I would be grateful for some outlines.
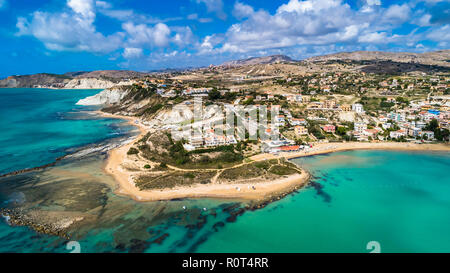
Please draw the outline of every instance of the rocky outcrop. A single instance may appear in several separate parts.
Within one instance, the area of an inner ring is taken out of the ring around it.
[[[45,88],[59,88],[64,87],[65,84],[70,81],[69,77],[62,75],[53,74],[45,73],[41,73],[37,74],[18,76],[11,76],[7,78],[0,81],[0,87],[19,88],[31,88],[35,87],[40,88],[40,87]]]
[[[122,88],[115,87],[117,88],[112,88],[106,89],[95,95],[82,99],[77,102],[77,105],[104,105],[117,103],[121,101],[128,92]]]
[[[89,78],[83,78],[79,79],[73,79],[68,82],[65,86],[64,88],[69,89],[104,89],[113,87],[115,85],[113,82],[101,79]]]
[[[0,81],[0,87],[13,88],[14,88],[18,87],[18,83],[16,79],[12,77],[8,77],[7,79],[1,80]]]

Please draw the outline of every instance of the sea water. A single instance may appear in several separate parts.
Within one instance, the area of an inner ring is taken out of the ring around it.
[[[313,185],[268,206],[264,209],[246,213],[234,223],[226,225],[221,232],[215,233],[196,250],[203,252],[371,252],[374,244],[380,252],[450,252],[450,246],[450,163],[450,153],[444,152],[355,151],[348,151],[295,159],[293,161],[311,172]]]
[[[0,89],[0,148],[0,175],[22,169],[35,167],[51,163],[57,158],[67,154],[69,149],[101,141],[122,134],[121,128],[117,125],[122,121],[115,119],[108,119],[90,115],[83,111],[96,109],[75,105],[78,100],[97,93],[101,90],[64,90],[44,89],[16,88],[14,89]]]

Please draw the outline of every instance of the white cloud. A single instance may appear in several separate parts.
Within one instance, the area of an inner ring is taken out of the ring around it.
[[[429,14],[423,14],[425,15],[421,16],[417,23],[420,26],[429,26],[431,24],[430,21],[430,20],[432,16]]]
[[[226,13],[223,10],[223,4],[222,0],[197,0],[195,1],[199,4],[201,3],[205,4],[208,12],[215,13],[217,17],[223,20],[225,20],[227,17]]]
[[[441,42],[441,45],[445,44],[446,45],[450,44],[449,42],[450,40],[450,25],[447,24],[435,29],[432,29],[426,36],[427,38],[437,42]]]
[[[385,8],[381,7],[381,0],[366,0],[360,9],[351,8],[344,0],[291,0],[279,6],[275,13],[271,14],[264,10],[255,11],[253,7],[239,2],[235,3],[233,15],[238,18],[247,18],[243,21],[230,26],[223,36],[223,41],[217,45],[212,45],[204,42],[203,51],[208,45],[208,51],[227,52],[236,53],[255,52],[266,50],[284,49],[303,46],[326,45],[341,43],[352,45],[365,44],[383,44],[401,41],[417,41],[417,34],[403,35],[403,36],[392,34],[392,29],[399,27],[411,18],[411,8],[406,4],[399,5],[395,4]]]
[[[127,43],[134,45],[145,46],[145,45],[154,47],[155,46],[161,47],[169,45],[171,31],[168,26],[162,23],[158,23],[153,27],[143,24],[136,25],[130,21],[126,23],[122,24],[122,28],[127,32],[128,36]]]
[[[371,33],[368,33],[363,35],[358,38],[358,41],[364,43],[384,43],[386,42],[387,34],[386,32],[375,32]]]
[[[279,7],[277,11],[278,13],[287,12],[295,12],[300,14],[310,12],[314,12],[316,13],[325,10],[341,6],[341,0],[311,0],[301,1],[295,0],[291,0],[286,4],[284,4]]]
[[[93,1],[91,0],[68,0],[67,5],[76,13],[80,14],[82,17],[87,18],[95,18],[94,5]]]
[[[143,49],[139,48],[125,48],[123,53],[122,56],[127,59],[133,59],[137,58],[142,57],[143,53]]]
[[[28,18],[24,17],[19,17],[16,25],[18,29],[17,36],[22,36],[26,35],[33,36],[42,42],[47,49],[58,51],[82,51],[105,54],[113,52],[123,48],[122,56],[129,58],[136,57],[143,54],[142,49],[153,49],[166,47],[171,44],[175,44],[182,47],[195,43],[193,33],[189,27],[173,27],[173,30],[163,23],[156,23],[155,25],[139,24],[130,21],[122,23],[122,30],[110,35],[105,35],[98,31],[95,26],[96,12],[100,9],[105,8],[104,12],[108,11],[118,18],[125,19],[134,14],[134,11],[129,12],[122,10],[112,10],[110,4],[104,1],[82,0],[68,0],[66,10],[58,13],[52,13],[40,11],[33,12]],[[172,32],[176,35],[171,36]]]
[[[232,25],[225,34],[225,42],[221,50],[233,52],[244,52],[274,48],[280,48],[293,46],[301,44],[322,44],[330,42],[336,42],[354,39],[359,32],[363,24],[352,19],[353,15],[350,7],[339,0],[310,0],[304,1],[292,0],[285,4],[281,5],[273,16],[264,10],[252,11],[247,7],[238,9],[240,11],[244,10],[249,18],[241,23]]]
[[[187,27],[175,27],[173,28],[176,33],[173,37],[172,41],[179,46],[184,47],[195,43],[195,40],[194,35],[190,27],[186,26]]]
[[[234,6],[233,12],[233,16],[234,16],[239,19],[247,18],[253,14],[254,12],[254,8],[249,5],[247,5],[237,1]]]
[[[389,21],[394,21],[398,23],[404,22],[408,20],[410,18],[410,14],[411,10],[407,3],[400,5],[398,5],[394,4],[387,9],[383,17]]]
[[[66,5],[71,9],[67,12],[57,13],[52,13],[37,11],[32,14],[30,19],[23,17],[19,17],[16,25],[19,30],[17,36],[28,35],[33,36],[43,42],[47,49],[59,51],[85,51],[97,53],[105,53],[113,51],[121,47],[123,36],[121,32],[106,36],[96,30],[94,25],[95,15],[95,9],[92,0],[69,0]]]

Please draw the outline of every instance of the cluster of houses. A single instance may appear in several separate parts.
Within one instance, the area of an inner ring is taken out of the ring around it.
[[[262,151],[274,153],[307,149],[309,145],[296,145],[294,141],[286,138],[275,128],[282,127],[292,129],[296,137],[301,138],[308,136],[313,140],[317,140],[308,130],[308,120],[321,121],[320,129],[327,134],[336,136],[337,127],[343,126],[336,120],[329,120],[322,115],[317,116],[313,114],[304,118],[294,118],[289,110],[273,104],[278,96],[283,96],[287,101],[306,104],[306,109],[356,113],[359,118],[353,124],[353,130],[346,133],[357,140],[362,141],[408,138],[434,140],[434,132],[425,130],[426,125],[433,119],[437,120],[440,128],[450,128],[449,122],[450,118],[450,101],[448,96],[432,97],[422,101],[411,102],[408,107],[388,112],[380,112],[378,117],[370,117],[366,115],[363,105],[359,103],[338,105],[335,99],[329,99],[318,101],[311,95],[315,94],[309,91],[302,94],[287,94],[275,95],[268,91],[257,95],[240,97],[233,103],[236,105],[245,100],[251,99],[256,103],[269,105],[268,111],[277,110],[278,114],[271,119],[265,130],[266,135],[270,136],[270,140],[259,140]],[[399,79],[393,78],[379,82],[371,83],[373,79],[365,75],[351,75],[336,73],[332,75],[323,74],[320,78],[314,78],[307,80],[308,88],[316,88],[326,93],[334,91],[342,80],[354,83],[367,83],[369,87],[359,90],[374,89],[387,92],[398,89],[411,90],[427,87],[436,91],[449,90],[448,78],[431,78],[427,76],[422,80],[414,80],[414,78]],[[188,150],[234,144],[244,140],[238,132],[233,135],[221,135],[215,134],[213,129],[207,129],[198,135],[190,137],[184,147]],[[208,96],[212,88],[189,88],[182,91],[182,95],[194,97]],[[172,90],[166,90],[164,85],[159,83],[157,93],[162,96],[176,96],[176,92]],[[394,97],[387,97],[387,102],[397,103]],[[237,90],[227,90],[222,92],[232,92]],[[250,130],[251,124],[245,124]]]

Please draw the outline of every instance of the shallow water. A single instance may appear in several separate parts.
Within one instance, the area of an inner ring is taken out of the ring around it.
[[[234,223],[225,226],[222,231],[211,236],[208,241],[197,249],[202,252],[368,252],[366,248],[369,241],[376,241],[380,244],[382,252],[450,252],[450,220],[448,216],[450,212],[450,155],[446,153],[397,152],[393,151],[349,151],[292,160],[312,172],[314,187],[309,187],[261,210],[246,213]]]

